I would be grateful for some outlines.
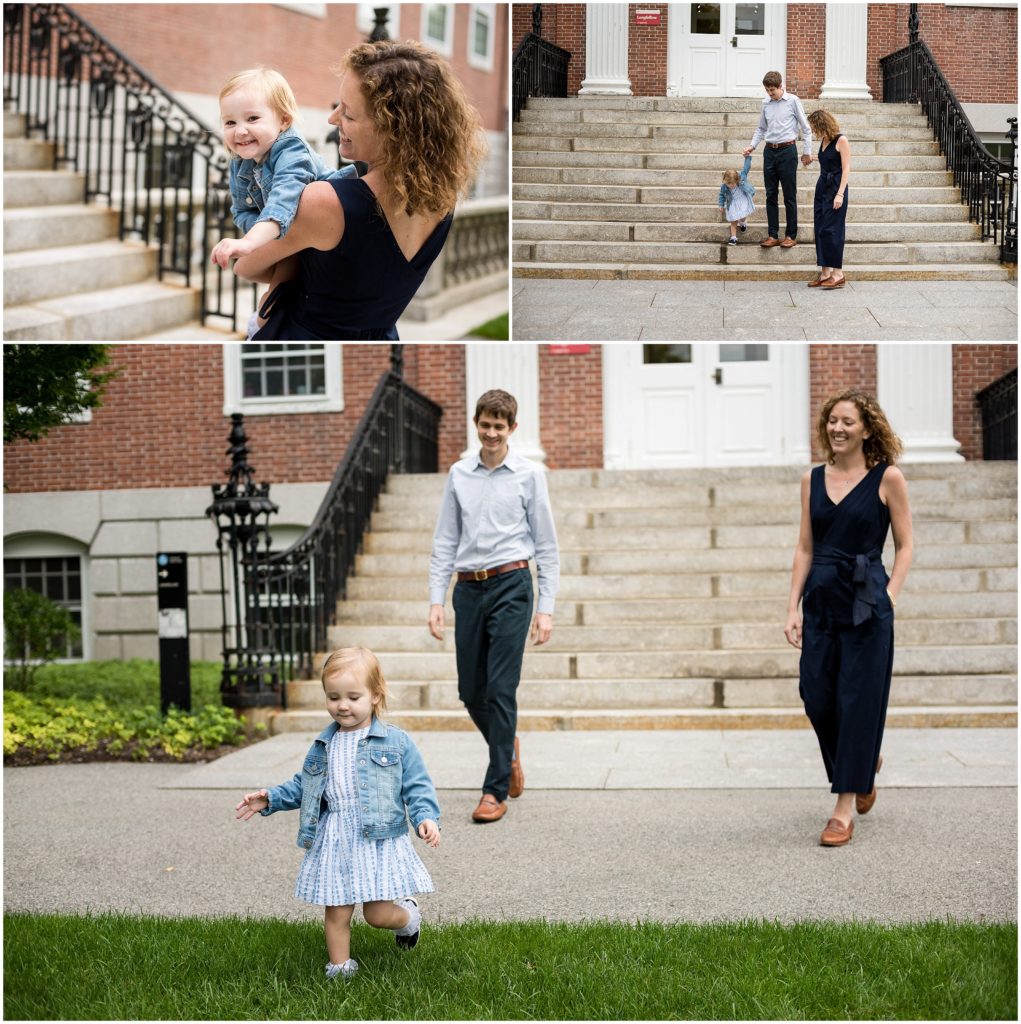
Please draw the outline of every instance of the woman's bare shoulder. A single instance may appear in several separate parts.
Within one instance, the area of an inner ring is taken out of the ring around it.
[[[317,181],[309,184],[302,190],[295,223],[313,247],[324,249],[333,248],[338,244],[344,229],[344,217],[343,208],[331,184],[327,181]]]

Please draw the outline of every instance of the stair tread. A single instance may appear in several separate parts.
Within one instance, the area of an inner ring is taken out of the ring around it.
[[[111,257],[121,257],[126,254],[141,255],[155,251],[157,247],[131,240],[122,240],[114,238],[95,242],[74,245],[43,248],[5,254],[4,259],[5,269],[16,269],[43,266],[50,264],[78,261],[93,261]]]
[[[156,281],[144,281],[117,287],[61,296],[35,302],[22,307],[11,307],[5,310],[5,319],[11,309],[24,308],[34,308],[69,316],[118,306],[178,297],[189,289]]]

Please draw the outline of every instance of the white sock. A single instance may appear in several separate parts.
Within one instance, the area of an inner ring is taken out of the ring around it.
[[[337,976],[338,974],[346,978],[352,976],[358,971],[359,967],[358,962],[350,958],[342,964],[335,964],[329,961],[326,966],[326,974],[327,978],[332,978]]]
[[[393,902],[408,912],[409,916],[409,920],[404,926],[393,929],[397,935],[406,936],[412,935],[419,931],[421,926],[421,914],[416,902],[410,898],[403,898]]]

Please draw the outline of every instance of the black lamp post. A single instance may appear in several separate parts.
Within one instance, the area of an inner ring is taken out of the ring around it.
[[[224,705],[236,708],[277,706],[283,701],[279,654],[268,645],[268,610],[260,600],[260,556],[265,559],[270,547],[269,516],[279,510],[269,497],[270,484],[253,482],[254,469],[247,463],[249,452],[242,414],[233,413],[228,452],[232,461],[226,485],[212,485],[213,501],[205,513],[216,522],[218,533],[216,542],[220,563],[222,610],[223,662],[221,689]],[[228,561],[233,615],[228,616]]]

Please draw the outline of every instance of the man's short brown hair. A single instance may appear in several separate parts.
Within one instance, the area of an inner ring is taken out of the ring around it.
[[[506,420],[509,426],[514,426],[516,422],[517,403],[514,397],[502,390],[496,389],[485,392],[477,401],[474,419],[476,423],[483,412],[488,413],[492,416]]]
[[[782,84],[782,75],[777,71],[768,71],[765,75],[762,81],[763,86],[767,88],[779,88]]]

